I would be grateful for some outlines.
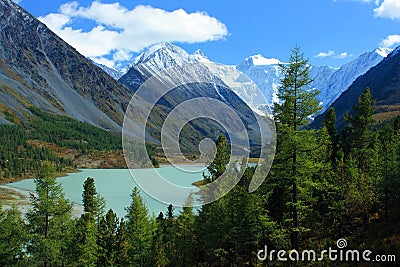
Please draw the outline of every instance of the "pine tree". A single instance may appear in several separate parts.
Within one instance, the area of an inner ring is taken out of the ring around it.
[[[24,249],[27,239],[26,225],[22,219],[21,214],[15,207],[7,211],[3,211],[0,203],[0,266],[18,266],[23,262],[25,254]]]
[[[78,265],[83,266],[96,266],[97,260],[98,251],[97,238],[97,225],[93,216],[89,213],[85,213],[78,219],[75,225],[74,232],[74,238],[73,242],[74,246],[74,251],[73,255]]]
[[[96,203],[96,197],[97,193],[95,185],[94,179],[90,177],[88,177],[85,181],[83,187],[84,189],[82,195],[82,201],[84,209],[84,211],[90,213],[94,214],[96,209],[97,204]]]
[[[119,224],[119,220],[115,213],[110,209],[107,213],[100,221],[98,237],[98,243],[99,249],[98,260],[97,265],[104,266],[115,266],[117,259],[117,249],[118,251],[117,243],[118,245],[117,237]]]
[[[329,136],[330,142],[329,151],[331,163],[334,168],[338,167],[338,163],[340,155],[340,140],[338,132],[336,126],[336,114],[335,109],[332,107],[327,110],[323,123],[323,125],[326,129]]]
[[[191,206],[193,202],[192,196],[189,196],[180,214],[177,218],[175,236],[176,234],[176,243],[177,251],[179,254],[179,258],[177,262],[178,266],[192,266],[195,262],[196,255],[195,246],[196,241],[194,225],[195,220],[195,216],[193,212],[193,208]]]
[[[347,146],[346,171],[347,177],[347,200],[349,212],[356,216],[360,213],[364,226],[368,221],[368,216],[377,202],[377,194],[376,190],[378,182],[380,178],[379,169],[376,134],[371,131],[370,127],[374,121],[373,116],[374,112],[373,107],[373,102],[370,89],[367,87],[358,100],[358,105],[354,106],[354,114],[345,116],[348,123],[345,130],[347,140],[344,141]]]
[[[125,222],[122,218],[117,229],[116,242],[116,266],[129,266],[130,259],[129,258],[129,240]]]
[[[79,263],[89,267],[98,264],[98,259],[101,255],[100,249],[98,243],[99,235],[100,219],[103,213],[105,204],[104,198],[99,195],[96,189],[94,179],[88,176],[83,185],[82,201],[85,213],[78,219],[75,225],[74,238],[75,245],[73,254]]]
[[[206,182],[212,182],[217,179],[223,174],[226,169],[227,165],[229,162],[230,153],[229,150],[229,144],[226,139],[225,135],[221,135],[217,140],[216,143],[216,154],[214,160],[207,167],[207,169],[209,173],[208,175],[203,175]]]
[[[176,246],[176,219],[174,213],[174,208],[171,203],[167,208],[166,217],[163,216],[158,218],[157,222],[159,228],[157,229],[158,235],[160,235],[162,245],[158,249],[162,249],[161,258],[159,259],[167,265],[172,266],[178,264],[178,252]]]
[[[167,256],[166,250],[167,246],[166,235],[164,227],[165,227],[165,223],[166,219],[165,220],[164,215],[161,211],[155,220],[156,226],[156,230],[154,235],[153,244],[153,251],[155,251],[155,265],[158,266],[167,266],[170,262]]]
[[[280,64],[283,75],[278,91],[279,102],[274,104],[274,112],[277,125],[278,135],[278,144],[277,149],[282,156],[281,158],[284,162],[282,167],[287,168],[287,177],[282,177],[282,179],[290,178],[291,188],[291,202],[292,224],[292,247],[297,250],[299,249],[299,241],[298,234],[300,230],[299,225],[299,216],[298,183],[301,182],[304,167],[300,161],[302,156],[311,149],[308,142],[312,139],[313,132],[306,130],[304,126],[308,124],[311,116],[315,115],[319,110],[318,102],[316,98],[318,91],[310,88],[312,80],[309,75],[310,66],[303,53],[300,52],[300,48],[296,46],[292,51],[288,65]]]
[[[153,262],[153,253],[152,248],[153,234],[154,226],[149,218],[147,209],[140,194],[139,190],[136,186],[132,192],[131,196],[132,200],[131,204],[127,209],[126,207],[127,214],[126,216],[127,220],[126,224],[128,237],[129,248],[130,264],[136,266],[150,266]]]
[[[388,123],[379,131],[379,137],[378,139],[380,144],[379,149],[379,161],[381,164],[382,179],[379,184],[380,194],[380,199],[383,205],[384,211],[384,215],[387,217],[390,211],[392,219],[397,222],[400,217],[400,213],[398,207],[398,203],[400,203],[400,154],[397,152],[400,151],[400,136],[399,132],[400,118],[398,115],[394,120],[392,125]]]
[[[373,102],[371,92],[367,87],[358,100],[358,105],[353,107],[354,111],[354,115],[347,115],[345,119],[349,123],[348,127],[350,131],[349,135],[349,141],[351,150],[350,152],[353,158],[357,160],[357,165],[360,170],[366,170],[368,167],[368,158],[371,152],[369,149],[373,143],[374,139],[374,135],[368,127],[374,122],[373,117],[374,111],[372,106]]]
[[[29,225],[30,240],[29,242],[28,251],[35,263],[41,262],[44,266],[60,265],[65,263],[68,259],[66,254],[67,250],[67,246],[72,227],[71,216],[72,204],[65,199],[61,185],[54,179],[55,167],[46,161],[41,167],[40,171],[35,180],[36,188],[36,195],[31,194],[31,201],[32,209],[28,211],[27,218]]]
[[[204,255],[202,255],[207,262],[213,261],[219,264],[225,264],[226,256],[228,252],[226,248],[222,245],[228,238],[228,229],[231,225],[227,223],[225,197],[224,197],[203,206],[199,212],[196,235],[199,237],[199,245],[203,251]],[[216,154],[214,160],[207,167],[208,173],[207,175],[203,174],[204,180],[207,183],[215,181],[226,171],[227,165],[229,162],[229,145],[225,136],[221,135],[217,140],[216,145]],[[214,186],[207,189],[202,195],[203,199],[212,200],[214,199],[214,190],[219,190]]]
[[[101,216],[103,215],[105,207],[105,200],[96,190],[94,178],[88,177],[85,181],[83,186],[84,188],[82,195],[82,201],[84,209],[84,211],[93,215],[97,222],[99,224]]]

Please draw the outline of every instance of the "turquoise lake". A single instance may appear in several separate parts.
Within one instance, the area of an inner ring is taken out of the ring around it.
[[[61,184],[65,193],[66,198],[75,203],[81,204],[84,181],[89,177],[94,177],[97,190],[106,200],[106,211],[111,208],[116,212],[119,217],[126,216],[125,207],[129,207],[131,200],[130,195],[133,188],[137,185],[136,180],[140,183],[149,184],[158,191],[169,195],[172,203],[184,203],[187,194],[174,192],[171,197],[171,192],[166,192],[169,190],[153,176],[155,170],[168,182],[183,187],[189,188],[193,193],[199,190],[191,183],[202,179],[202,174],[205,170],[204,165],[183,165],[177,167],[166,165],[156,169],[138,169],[133,170],[123,169],[81,169],[80,172],[70,174],[64,177],[56,178]],[[155,214],[156,216],[161,212],[166,213],[168,204],[158,201],[141,190],[141,194],[148,209],[150,214]],[[35,189],[34,179],[28,179],[17,182],[8,184],[8,186],[25,190],[34,191]],[[177,215],[180,209],[176,206],[175,213]],[[178,167],[184,168],[184,171]]]

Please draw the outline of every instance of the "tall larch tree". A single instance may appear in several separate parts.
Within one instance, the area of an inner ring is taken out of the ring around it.
[[[45,266],[63,265],[69,260],[67,255],[69,238],[71,234],[72,224],[71,217],[72,205],[65,197],[61,186],[54,177],[55,173],[55,166],[46,161],[42,165],[35,182],[36,187],[35,194],[31,194],[31,202],[32,208],[26,215],[29,226],[30,241],[29,242],[28,251],[34,264],[39,264]]]
[[[126,223],[128,238],[129,248],[130,264],[134,266],[151,266],[154,261],[153,257],[154,253],[152,250],[153,246],[153,241],[154,225],[150,219],[148,215],[148,211],[146,207],[140,194],[139,190],[136,186],[132,192],[131,196],[132,200],[131,205],[126,209],[127,213],[126,218],[127,219]]]
[[[298,200],[298,184],[304,173],[304,164],[300,162],[301,158],[311,148],[307,147],[311,138],[312,139],[313,132],[305,129],[305,127],[310,121],[310,117],[314,115],[320,110],[317,99],[318,91],[309,87],[313,80],[310,77],[310,65],[297,45],[292,51],[289,60],[289,64],[280,64],[280,68],[283,74],[277,95],[280,101],[274,104],[274,111],[277,128],[278,143],[277,147],[285,166],[288,170],[286,179],[290,179],[291,195],[292,231],[292,246],[295,250],[299,248],[299,240],[298,236],[299,230],[299,223],[298,210],[300,204]]]

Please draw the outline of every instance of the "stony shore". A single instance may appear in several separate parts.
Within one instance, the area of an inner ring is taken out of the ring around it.
[[[0,199],[2,206],[3,210],[11,209],[14,206],[18,208],[21,212],[24,218],[28,210],[32,207],[30,204],[30,195],[34,193],[30,191],[12,187],[5,185],[0,185]],[[72,214],[73,218],[79,218],[83,211],[83,206],[77,203],[73,203]]]

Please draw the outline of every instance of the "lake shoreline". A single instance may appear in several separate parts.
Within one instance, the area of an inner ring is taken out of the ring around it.
[[[24,219],[26,214],[32,207],[31,203],[30,205],[31,194],[36,194],[33,191],[11,186],[5,185],[0,185],[0,191],[7,192],[6,199],[2,199],[2,209],[5,210],[11,209],[14,205],[22,214]],[[73,204],[72,211],[72,218],[79,218],[83,212],[83,205],[79,203],[73,202],[71,200],[72,206]]]

